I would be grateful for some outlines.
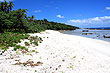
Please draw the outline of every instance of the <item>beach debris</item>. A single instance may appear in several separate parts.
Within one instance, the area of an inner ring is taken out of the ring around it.
[[[52,68],[51,66],[50,69]]]
[[[20,51],[24,54],[28,52],[26,50],[22,50]]]
[[[58,70],[58,68],[55,69]]]
[[[20,60],[21,59],[16,60],[18,59],[14,60],[19,62]]]
[[[2,54],[6,51],[4,50],[2,51],[0,51],[0,55],[4,55]]]
[[[61,66],[62,65],[57,66],[60,68]]]
[[[79,63],[81,62],[79,61],[78,61]]]
[[[27,61],[22,63],[21,61],[20,63],[18,59],[18,62],[13,65],[17,65],[30,66],[39,66],[43,64],[43,62],[38,61],[37,63],[33,63],[35,62],[33,61],[30,59]]]
[[[84,58],[81,59],[84,60]]]
[[[3,54],[1,53],[0,53],[1,56]]]
[[[66,59],[62,59],[63,63],[65,60]]]
[[[39,61],[36,63],[39,64],[39,65],[44,63]]]
[[[76,58],[76,56],[73,56],[73,58]]]
[[[25,42],[25,46],[30,46],[29,42]]]

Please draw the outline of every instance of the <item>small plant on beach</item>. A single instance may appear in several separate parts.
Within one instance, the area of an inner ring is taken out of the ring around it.
[[[66,67],[69,68],[74,68],[72,66],[68,66],[70,67]]]
[[[21,46],[19,45],[14,46],[14,49],[12,50],[16,51],[18,48],[19,50]]]
[[[33,42],[32,38],[31,40],[30,38],[30,44],[34,43]]]
[[[34,50],[32,50],[32,52],[37,52]]]
[[[44,40],[40,37],[39,36],[40,41],[42,41]]]
[[[34,43],[37,47],[39,45],[38,42],[35,41]]]
[[[3,47],[2,50],[7,50],[8,48],[7,47]]]
[[[69,66],[69,68],[74,68],[71,66]]]
[[[29,40],[30,40],[30,44],[35,44],[37,46],[39,41],[39,43],[43,43],[41,42],[43,41],[41,37],[35,36],[36,37],[32,36],[31,36]]]
[[[13,50],[16,51],[18,49],[24,50],[28,51],[29,50],[25,47],[20,45],[15,45]]]
[[[37,70],[34,71],[37,72]]]
[[[63,63],[65,60],[66,59],[62,59]]]
[[[26,47],[27,46],[30,46],[29,42],[25,42]]]

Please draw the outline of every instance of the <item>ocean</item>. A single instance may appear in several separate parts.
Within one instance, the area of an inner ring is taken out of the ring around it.
[[[76,29],[78,30],[70,31],[64,31],[63,33],[65,34],[76,35],[85,37],[90,38],[102,40],[109,42],[110,42],[110,30],[99,30],[91,29],[93,30],[87,29]],[[88,31],[85,31],[86,30]],[[105,36],[105,37],[104,38],[104,36]]]

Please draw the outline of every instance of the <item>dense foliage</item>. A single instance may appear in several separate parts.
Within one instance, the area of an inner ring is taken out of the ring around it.
[[[0,32],[8,31],[15,32],[39,32],[47,29],[56,30],[75,30],[77,27],[72,26],[63,24],[62,23],[52,22],[47,21],[47,19],[41,20],[35,20],[34,17],[35,16],[29,17],[26,15],[27,9],[22,9],[14,10],[12,11],[13,6],[14,6],[13,2],[10,1],[10,2],[3,1],[5,2],[1,2],[0,5]]]

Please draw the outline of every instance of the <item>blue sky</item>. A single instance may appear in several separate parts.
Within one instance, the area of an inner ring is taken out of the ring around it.
[[[45,18],[49,20],[50,21],[60,22],[80,27],[110,27],[110,0],[14,0],[14,5],[15,3],[14,9],[20,9],[18,8],[27,9],[29,10],[27,14],[30,16],[33,15],[35,15],[35,17],[38,21],[38,19],[43,19]]]

